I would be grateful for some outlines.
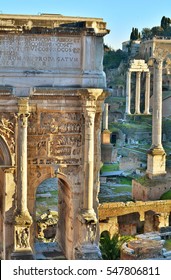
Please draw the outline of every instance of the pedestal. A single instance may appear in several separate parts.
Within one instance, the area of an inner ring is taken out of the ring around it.
[[[166,173],[166,168],[165,164],[166,160],[166,155],[165,151],[161,148],[155,148],[148,151],[147,162],[147,168],[146,172],[148,177],[152,179],[153,178],[157,176],[165,175]]]
[[[102,258],[100,250],[98,246],[94,244],[84,244],[86,245],[82,245],[75,249],[75,259],[80,260],[101,260]]]
[[[14,231],[14,251],[11,255],[11,259],[16,260],[29,260],[34,259],[32,250],[30,244],[30,227],[32,223],[32,219],[29,213],[28,212],[24,212],[26,213],[16,214],[15,218]]]

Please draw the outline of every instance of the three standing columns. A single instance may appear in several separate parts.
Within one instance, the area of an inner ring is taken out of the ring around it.
[[[150,98],[150,73],[147,65],[144,60],[133,60],[130,65],[130,67],[127,72],[126,85],[126,114],[131,114],[131,83],[132,73],[134,72],[136,73],[135,98],[135,106],[133,115],[134,114],[142,114],[140,109],[141,99],[141,76],[144,71],[145,75],[145,101],[144,110],[143,114],[149,114]]]

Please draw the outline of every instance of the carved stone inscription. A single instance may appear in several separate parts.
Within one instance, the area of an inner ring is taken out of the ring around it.
[[[4,67],[30,68],[37,69],[46,69],[73,68],[80,68],[81,64],[81,39],[77,36],[63,37],[65,36],[35,35],[24,35],[20,36],[16,35],[0,36],[0,64]]]
[[[79,164],[81,159],[82,133],[82,117],[80,113],[47,113],[41,112],[36,115],[31,115],[29,119],[28,134],[28,159],[31,164],[53,164],[51,163],[60,164]],[[35,128],[37,125],[37,131]]]

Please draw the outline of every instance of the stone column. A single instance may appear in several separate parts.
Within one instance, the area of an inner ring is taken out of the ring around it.
[[[82,93],[83,105],[83,112],[85,121],[84,142],[84,161],[83,192],[83,204],[82,208],[78,217],[79,222],[79,235],[78,246],[76,247],[75,256],[76,259],[101,259],[101,254],[97,242],[98,227],[97,212],[97,205],[94,204],[95,201],[94,194],[95,183],[97,188],[97,182],[95,182],[94,173],[95,172],[94,165],[95,152],[94,150],[95,142],[94,144],[95,126],[96,100],[104,91],[100,89],[87,89],[83,95]],[[101,143],[97,143],[98,146]],[[97,169],[96,172],[97,175]]]
[[[108,130],[108,103],[106,103],[104,104],[103,119],[103,130]]]
[[[122,97],[126,96],[125,95],[125,90],[123,86],[122,91]]]
[[[17,171],[18,187],[19,191],[17,197],[17,209],[19,213],[23,213],[28,212],[27,205],[27,124],[29,115],[27,101],[22,99],[19,102],[18,124],[18,160],[17,164],[18,166]]]
[[[140,84],[141,78],[141,72],[136,72],[136,88],[135,103],[135,114],[140,114],[140,88],[141,86],[140,87],[141,82]]]
[[[161,144],[162,136],[162,61],[156,61],[155,59],[154,64],[154,75],[153,80],[154,78],[153,97],[153,109],[152,128],[152,146],[155,147],[162,148],[162,142]]]
[[[83,207],[86,213],[94,216],[93,203],[93,196],[94,176],[94,128],[95,108],[93,107],[85,107],[85,113],[84,111],[85,121],[85,140],[84,161],[84,170],[85,174],[84,189],[84,207]]]
[[[149,110],[150,104],[150,72],[146,72],[146,77],[145,92],[145,107],[144,114],[150,114]]]
[[[21,259],[23,258],[32,259],[32,251],[30,245],[30,228],[32,221],[32,219],[28,211],[27,204],[27,122],[29,115],[28,100],[25,98],[20,98],[18,101],[18,126],[17,161],[17,207],[15,219],[14,234],[14,252],[11,257],[13,259]]]
[[[127,73],[126,88],[126,114],[131,114],[131,110],[130,112],[131,106],[131,73],[129,70]]]
[[[147,169],[147,173],[150,178],[154,177],[155,176],[162,175],[166,174],[166,154],[163,148],[162,143],[162,60],[159,60],[155,59],[153,69],[154,67],[153,80],[153,103],[152,124],[152,145],[149,151],[148,152]]]

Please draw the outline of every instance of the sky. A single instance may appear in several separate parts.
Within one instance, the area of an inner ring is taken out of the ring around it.
[[[163,16],[171,18],[171,0],[141,0],[143,1],[135,0],[66,0],[0,0],[0,13],[5,14],[29,14],[36,15],[42,13],[63,14],[61,15],[68,16],[93,17],[102,18],[107,23],[107,27],[110,31],[110,33],[104,37],[104,42],[115,50],[122,49],[122,42],[129,40],[130,34],[133,27],[138,29],[140,33],[144,27],[151,28],[155,26],[160,26],[161,19]]]

